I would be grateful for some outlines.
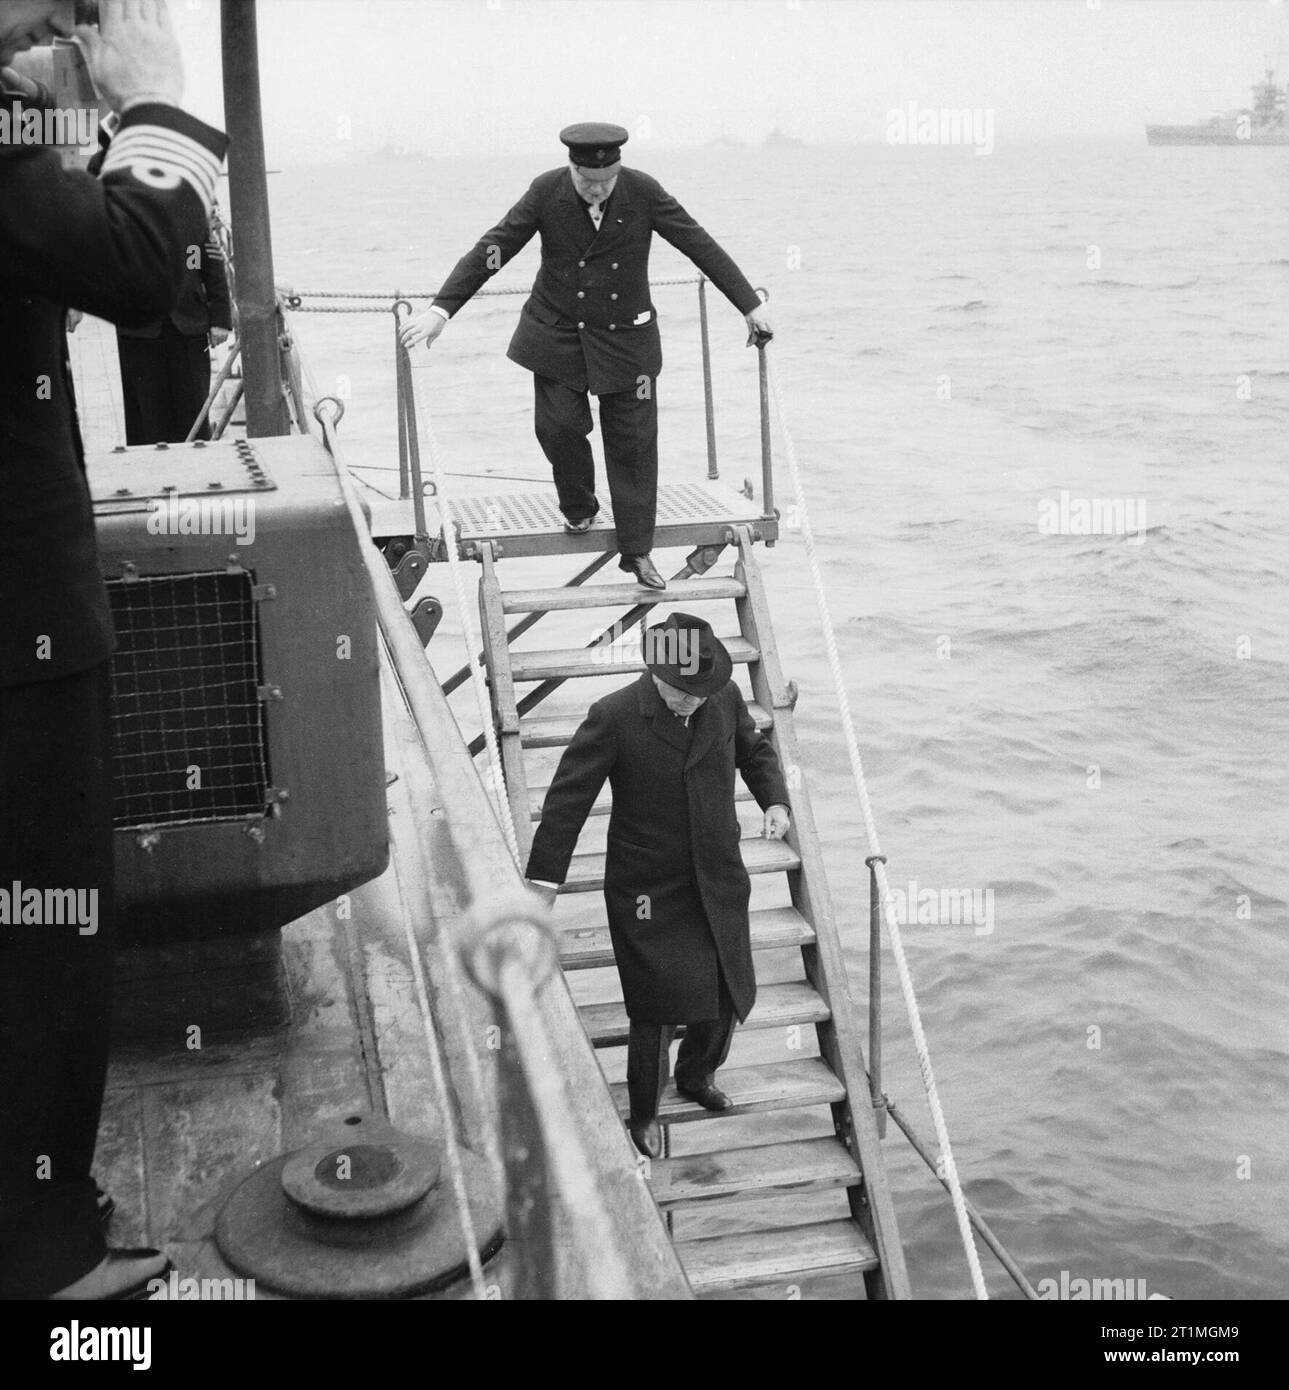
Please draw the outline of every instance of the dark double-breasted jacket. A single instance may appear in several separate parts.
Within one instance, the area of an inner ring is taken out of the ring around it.
[[[212,229],[202,247],[190,249],[189,268],[182,284],[178,301],[166,320],[158,319],[141,326],[118,326],[118,335],[124,338],[157,339],[162,335],[164,321],[168,321],[178,333],[188,337],[205,338],[212,328],[232,329],[233,325],[232,302],[225,258],[221,247]],[[200,261],[195,267],[190,264],[194,257]]]
[[[758,295],[727,253],[654,178],[636,169],[622,168],[604,210],[598,232],[565,166],[540,175],[514,207],[456,265],[433,303],[452,316],[499,269],[540,232],[542,263],[507,352],[521,366],[575,389],[600,394],[639,389],[641,377],[655,378],[663,366],[657,316],[650,294],[648,260],[654,231],[687,256],[744,315],[760,303]]]
[[[218,173],[227,141],[224,135],[174,107],[145,103],[125,113],[99,179],[63,167],[53,148],[0,144],[0,686],[14,686],[66,676],[96,665],[112,653],[114,641],[106,591],[98,566],[93,519],[64,332],[68,305],[118,324],[141,324],[171,312],[182,288],[189,246],[205,242]]]
[[[563,883],[582,826],[606,778],[612,787],[604,893],[614,950],[629,1018],[643,1022],[678,1023],[717,1018],[722,976],[740,1020],[752,1009],[756,990],[749,931],[750,882],[740,854],[734,780],[736,769],[763,809],[789,800],[774,746],[755,727],[738,686],[731,682],[693,714],[688,731],[664,703],[647,673],[636,682],[594,703],[562,758],[546,798],[527,867],[528,878]]]

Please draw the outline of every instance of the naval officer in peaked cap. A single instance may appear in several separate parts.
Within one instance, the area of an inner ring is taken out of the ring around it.
[[[550,464],[567,530],[577,535],[589,529],[598,510],[590,435],[592,424],[588,393],[598,397],[605,464],[622,567],[652,589],[666,586],[651,560],[657,497],[657,377],[663,361],[656,312],[649,293],[648,256],[655,231],[689,258],[744,315],[750,329],[769,334],[770,320],[755,290],[725,251],[653,177],[620,162],[628,130],[612,124],[582,123],[566,127],[559,135],[568,152],[569,164],[538,176],[520,200],[456,265],[430,307],[407,321],[400,336],[405,347],[434,342],[450,319],[489,278],[540,232],[541,265],[506,354],[534,374],[536,436]]]

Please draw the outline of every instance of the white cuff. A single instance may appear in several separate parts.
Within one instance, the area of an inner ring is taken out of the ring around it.
[[[441,316],[446,321],[444,322],[450,321],[450,314],[440,306],[434,305],[429,305],[430,311],[431,311]]]

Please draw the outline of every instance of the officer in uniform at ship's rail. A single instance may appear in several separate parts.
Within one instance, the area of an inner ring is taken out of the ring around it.
[[[652,589],[666,586],[651,559],[657,499],[657,377],[662,364],[657,315],[649,293],[648,256],[654,230],[686,255],[744,315],[750,329],[768,335],[770,320],[756,292],[726,252],[652,176],[621,165],[621,147],[629,137],[624,127],[586,122],[564,128],[559,137],[568,148],[570,164],[538,176],[518,203],[459,261],[430,307],[407,321],[400,336],[405,347],[434,342],[454,314],[540,231],[542,263],[506,355],[534,374],[536,435],[551,466],[567,531],[577,535],[589,529],[597,513],[588,392],[597,396],[621,567]]]
[[[748,910],[751,883],[742,859],[734,782],[736,768],[764,812],[763,835],[778,840],[789,830],[788,792],[776,749],[756,727],[732,675],[731,655],[704,620],[682,612],[643,633],[644,676],[594,704],[563,755],[546,796],[526,870],[527,881],[550,905],[565,878],[581,830],[607,778],[612,788],[612,811],[607,832],[604,895],[613,948],[629,1021],[627,1072],[630,1135],[638,1150],[653,1159],[662,1153],[657,1107],[670,1070],[668,1050],[678,1024],[687,1026],[674,1069],[677,1091],[712,1112],[728,1109],[733,1102],[714,1080],[728,1053],[736,1019],[745,1020],[757,995]]]

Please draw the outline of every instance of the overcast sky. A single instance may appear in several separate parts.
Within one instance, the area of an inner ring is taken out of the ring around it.
[[[626,125],[639,147],[701,144],[722,135],[758,142],[775,124],[813,144],[881,139],[892,107],[993,109],[998,141],[1119,134],[1140,137],[1143,119],[1189,120],[1244,103],[1267,55],[1278,56],[1281,82],[1289,81],[1289,5],[1279,0],[258,0],[269,162],[335,159],[388,145],[448,155],[549,151],[558,157],[557,131],[574,120],[603,119]],[[216,122],[222,117],[216,0],[170,0],[187,55],[189,109]]]

